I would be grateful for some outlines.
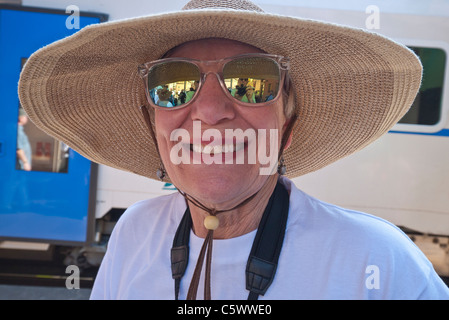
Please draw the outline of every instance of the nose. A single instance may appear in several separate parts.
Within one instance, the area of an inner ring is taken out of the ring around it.
[[[234,106],[232,102],[227,96],[220,84],[219,79],[217,74],[209,73],[205,75],[205,79],[202,84],[199,90],[198,95],[192,105],[191,114],[192,120],[199,120],[208,125],[213,126],[225,121],[234,119],[235,115]]]

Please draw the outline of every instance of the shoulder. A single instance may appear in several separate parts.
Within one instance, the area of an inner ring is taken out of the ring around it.
[[[114,260],[124,260],[132,258],[138,252],[153,245],[158,245],[173,236],[185,210],[186,206],[182,196],[177,193],[153,198],[146,200],[140,201],[130,206],[119,219],[113,230],[110,238],[108,242],[107,256],[114,257]]]
[[[113,230],[108,243],[106,254],[99,269],[92,292],[91,299],[117,299],[121,297],[127,297],[132,287],[131,283],[136,280],[135,276],[144,268],[148,268],[148,264],[151,259],[159,259],[158,252],[169,253],[170,244],[177,227],[186,207],[184,199],[178,192],[168,195],[154,198],[138,202],[130,206],[119,219]]]
[[[334,236],[342,241],[354,242],[354,237],[358,238],[356,243],[369,245],[394,247],[397,245],[411,245],[414,249],[416,247],[406,234],[395,225],[388,221],[374,215],[337,206],[317,199],[296,188],[293,182],[289,181],[291,218],[291,222],[292,226],[299,224],[312,228],[317,231],[324,232]]]
[[[295,246],[295,253],[300,254],[300,250],[310,250],[310,260],[316,260],[316,253],[320,251],[320,259],[324,260],[330,271],[335,272],[337,281],[344,279],[344,283],[363,283],[362,279],[367,279],[367,275],[376,270],[380,273],[380,290],[368,290],[370,297],[384,298],[393,299],[448,297],[448,290],[436,273],[431,263],[418,247],[413,243],[407,235],[395,225],[383,219],[367,213],[347,209],[318,200],[297,189],[291,181],[287,181],[290,192],[290,214],[287,232],[290,233],[291,241],[307,244],[305,247]]]
[[[140,201],[130,206],[123,214],[118,221],[114,229],[113,233],[120,234],[128,234],[134,237],[144,236],[151,232],[165,232],[171,226],[176,226],[185,210],[186,206],[183,197],[178,192],[171,194]]]

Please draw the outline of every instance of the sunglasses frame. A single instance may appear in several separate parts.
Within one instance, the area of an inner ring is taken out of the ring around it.
[[[196,100],[201,90],[202,85],[209,74],[215,74],[226,96],[234,102],[244,106],[257,107],[266,106],[278,100],[285,82],[286,75],[290,67],[290,60],[284,56],[260,53],[252,53],[248,54],[243,54],[217,60],[201,60],[186,58],[165,58],[146,63],[138,66],[138,72],[144,82],[146,98],[150,106],[157,109],[166,110],[175,110],[184,108],[188,106]],[[225,65],[233,60],[252,57],[266,58],[275,62],[279,69],[279,74],[280,78],[279,89],[275,97],[271,100],[265,102],[255,103],[243,102],[233,97],[226,86],[223,75],[223,70]],[[164,107],[156,105],[152,100],[148,84],[148,78],[150,70],[153,66],[168,62],[185,62],[193,64],[199,69],[200,73],[199,85],[192,99],[182,105],[171,107]]]

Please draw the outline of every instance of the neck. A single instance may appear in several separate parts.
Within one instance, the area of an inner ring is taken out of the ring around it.
[[[237,237],[248,233],[257,229],[270,197],[274,191],[278,178],[278,174],[273,174],[275,175],[269,176],[266,182],[253,198],[232,210],[219,213],[217,217],[219,220],[219,226],[214,232],[214,239],[227,239]],[[204,220],[209,214],[209,213],[188,201],[189,206],[193,223],[193,230],[198,237],[205,238],[208,231],[204,226]],[[217,210],[226,210],[226,208],[217,208]]]

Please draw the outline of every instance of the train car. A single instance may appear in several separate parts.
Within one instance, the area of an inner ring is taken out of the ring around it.
[[[0,257],[26,257],[26,253],[30,253],[34,257],[40,256],[39,252],[47,254],[53,252],[54,245],[82,246],[92,242],[91,231],[95,224],[94,217],[90,212],[95,211],[96,166],[66,146],[40,130],[30,121],[20,105],[17,93],[17,85],[22,67],[33,52],[50,43],[70,35],[87,25],[104,22],[108,18],[107,14],[81,11],[78,6],[68,6],[62,9],[34,7],[17,4],[0,4],[0,68],[1,72],[0,87],[1,104],[0,109]]]
[[[447,58],[449,47],[449,3],[432,1],[397,1],[393,3],[385,1],[376,1],[377,5],[362,1],[352,8],[349,2],[344,6],[328,1],[320,1],[321,7],[296,7],[302,3],[306,5],[305,1],[297,1],[281,8],[276,5],[267,5],[267,9],[281,13],[287,13],[313,19],[320,19],[362,28],[382,34],[411,48],[421,59],[423,66],[423,81],[418,95],[410,110],[390,132],[363,150],[314,173],[295,179],[295,183],[301,188],[317,198],[345,207],[370,213],[390,221],[404,229],[431,260],[439,274],[449,276],[449,104],[448,63]]]
[[[449,95],[447,54],[449,50],[449,3],[437,1],[377,1],[375,6],[365,1],[353,2],[318,1],[311,4],[306,0],[285,1],[263,0],[254,2],[268,12],[326,21],[362,28],[382,34],[411,48],[421,59],[424,69],[424,77],[420,91],[411,109],[391,131],[368,147],[319,171],[294,179],[296,185],[313,196],[341,206],[370,213],[390,221],[402,228],[428,256],[441,276],[449,277]],[[71,17],[69,11],[51,26],[45,26],[39,19],[29,23],[29,18],[17,17],[19,13],[36,11],[2,6],[0,10],[0,46],[21,47],[21,50],[0,50],[0,63],[3,74],[0,87],[3,102],[0,108],[0,232],[0,254],[8,255],[8,248],[30,249],[39,247],[48,253],[49,248],[65,248],[66,263],[82,266],[99,265],[107,245],[107,241],[116,221],[128,206],[140,200],[177,191],[172,185],[148,179],[88,161],[66,146],[38,130],[32,123],[20,124],[20,109],[16,87],[21,67],[31,53],[41,46],[75,31],[61,26]],[[183,4],[179,1],[162,5],[155,2],[142,11],[137,0],[127,2],[125,11],[120,2],[107,3],[79,0],[77,6],[88,11],[101,11],[110,16],[111,20],[164,11],[178,10]],[[28,137],[32,167],[25,169],[16,151],[23,133]],[[82,24],[99,23],[105,20],[105,15],[80,14]],[[30,38],[30,28],[33,24],[39,37],[38,42],[24,44],[21,40]],[[5,27],[15,31],[4,36]],[[58,11],[42,13],[58,15],[63,8]],[[34,1],[48,5],[51,1]],[[24,20],[32,25],[20,26]]]

